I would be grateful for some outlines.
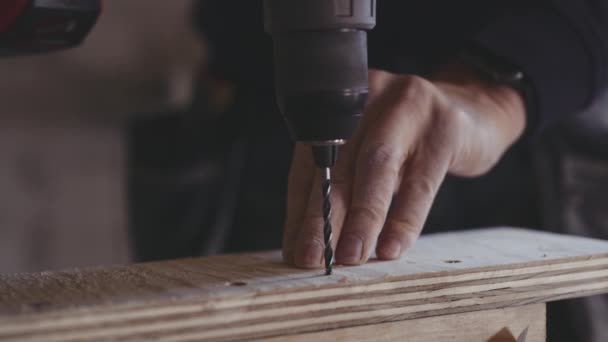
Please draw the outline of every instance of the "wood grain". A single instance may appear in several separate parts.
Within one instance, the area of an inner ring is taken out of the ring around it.
[[[441,341],[460,342],[485,341],[494,342],[491,338],[504,329],[517,338],[527,329],[526,342],[546,342],[546,319],[545,304],[533,304],[533,305],[447,315],[361,326],[289,336],[284,336],[261,340],[259,342],[330,342],[341,341],[364,342],[418,342]]]
[[[512,307],[608,292],[608,242],[515,229],[502,228],[425,236],[401,261],[370,263],[361,267],[338,268],[332,277],[323,276],[321,271],[296,270],[281,264],[279,252],[234,255],[107,268],[21,275],[0,276],[0,340],[41,341],[161,339],[168,341],[219,341],[282,336],[459,313]]]

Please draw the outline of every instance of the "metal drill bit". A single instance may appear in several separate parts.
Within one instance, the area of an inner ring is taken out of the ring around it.
[[[322,207],[323,211],[324,225],[323,234],[324,232],[325,251],[324,255],[325,261],[326,275],[332,275],[332,265],[334,261],[334,253],[331,245],[333,232],[332,233],[331,216],[332,211],[331,208],[330,194],[331,192],[331,175],[330,168],[324,168],[324,178],[322,184],[322,189],[323,203]]]

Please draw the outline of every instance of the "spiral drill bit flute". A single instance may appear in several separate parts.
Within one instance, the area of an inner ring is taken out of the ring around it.
[[[324,178],[322,184],[322,189],[323,203],[322,207],[324,222],[324,227],[323,231],[324,235],[325,251],[324,255],[326,275],[332,275],[332,267],[334,260],[334,255],[332,247],[332,236],[333,234],[331,222],[331,203],[330,199],[331,189],[331,173],[330,168],[324,168]]]
[[[324,249],[325,273],[327,275],[332,275],[332,266],[334,262],[334,252],[332,246],[333,231],[331,222],[332,210],[331,202],[330,198],[331,194],[331,166],[335,165],[337,158],[338,145],[331,145],[329,146],[313,146],[312,149],[315,162],[321,169],[323,177],[321,183],[322,207],[321,206],[324,223],[323,227]]]
[[[264,0],[265,22],[266,31],[272,34],[274,46],[275,82],[277,102],[293,138],[312,147],[316,165],[326,173],[323,185],[323,206],[326,274],[330,275],[333,256],[331,244],[332,232],[330,219],[331,209],[329,198],[331,186],[329,169],[335,165],[338,147],[351,137],[357,128],[368,97],[368,77],[367,32],[375,26],[376,0]]]

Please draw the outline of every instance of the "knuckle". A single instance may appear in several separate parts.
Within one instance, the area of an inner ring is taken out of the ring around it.
[[[387,235],[391,235],[401,239],[406,235],[414,233],[417,234],[422,228],[417,219],[415,219],[410,216],[404,216],[402,217],[391,217],[387,219],[387,225],[390,227],[390,231],[387,232]]]
[[[422,103],[427,103],[433,96],[435,87],[431,82],[421,77],[414,75],[409,75],[401,77],[400,88],[400,101],[410,102],[414,101]]]
[[[382,206],[389,207],[392,197],[393,189],[389,187],[386,181],[376,181],[376,187],[371,187],[364,189],[360,189],[358,193],[360,196],[362,203],[375,203]],[[376,217],[377,216],[382,216],[382,209],[368,209],[368,211],[372,211],[377,213]]]
[[[298,240],[302,243],[310,242],[319,244],[320,245],[324,245],[324,242],[322,237],[318,234],[317,234],[310,232],[303,232],[300,235]]]
[[[378,213],[385,212],[380,208],[388,208],[392,199],[396,186],[394,181],[387,179],[383,176],[379,176],[368,180],[365,185],[358,184],[358,187],[353,190],[353,202],[358,207],[364,207],[368,206],[373,202],[375,209],[371,209]]]
[[[324,240],[322,235],[321,237],[321,232],[319,229],[316,229],[320,232],[306,231],[301,231],[297,238],[297,245],[304,246],[302,245],[311,244],[318,244],[322,246],[324,246]]]
[[[466,126],[469,126],[471,119],[469,113],[465,110],[453,106],[449,106],[443,119],[446,121],[444,125],[447,127],[449,126],[450,130],[453,134],[465,131]]]
[[[429,176],[424,175],[409,183],[409,190],[415,194],[420,198],[424,198],[426,199],[433,198],[437,190],[438,186],[436,181]]]
[[[386,225],[388,227],[386,234],[389,235],[393,234],[397,237],[401,239],[405,238],[411,235],[418,235],[422,231],[424,223],[426,220],[426,216],[422,210],[410,210],[403,213],[395,213],[388,218]]]
[[[320,236],[321,232],[317,228],[322,226],[324,223],[323,217],[315,215],[308,215],[304,217],[298,238],[299,240],[303,236],[307,235],[314,236]]]
[[[406,175],[401,184],[402,194],[418,199],[417,203],[425,203],[431,201],[435,196],[443,180],[443,177],[447,171],[445,166],[440,163],[447,164],[447,161],[442,160],[430,165],[429,165],[427,170],[421,169],[416,172]]]
[[[379,206],[388,206],[395,188],[405,157],[399,152],[395,146],[390,146],[384,143],[377,143],[366,146],[360,156],[360,163],[357,170],[360,181],[355,183],[354,195],[360,197],[359,203],[362,207],[367,206],[367,203],[375,203]]]
[[[433,124],[435,134],[448,140],[451,141],[458,139],[460,133],[467,131],[464,126],[468,124],[468,115],[465,111],[449,104],[447,105],[438,105],[436,109],[433,112]]]
[[[432,83],[426,79],[422,77],[415,75],[407,75],[402,77],[402,83],[405,87],[403,88],[413,93],[419,92],[423,92],[427,91],[433,87]]]
[[[401,158],[395,148],[385,143],[370,143],[365,149],[362,155],[364,163],[371,167],[376,167],[379,165],[396,167],[399,163]]]
[[[352,207],[351,210],[352,219],[360,221],[368,222],[372,224],[377,224],[385,221],[385,214],[381,209],[370,206],[357,205]]]
[[[463,132],[471,132],[465,125],[467,125],[467,115],[464,111],[449,107],[434,111],[431,123],[432,129],[428,130],[426,138],[429,143],[421,148],[425,154],[431,155],[440,160],[448,159],[452,164],[454,157],[462,150],[463,144],[469,139],[463,138]]]

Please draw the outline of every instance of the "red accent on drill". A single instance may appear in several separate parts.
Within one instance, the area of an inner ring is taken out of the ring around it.
[[[29,1],[27,0],[3,0],[0,4],[0,34],[4,33],[4,32],[9,30],[10,28],[17,20],[23,13],[28,5]]]
[[[10,56],[35,53],[42,53],[78,46],[88,34],[96,22],[102,7],[102,0],[80,0],[76,1],[56,0],[2,0],[0,7],[0,56]]]

